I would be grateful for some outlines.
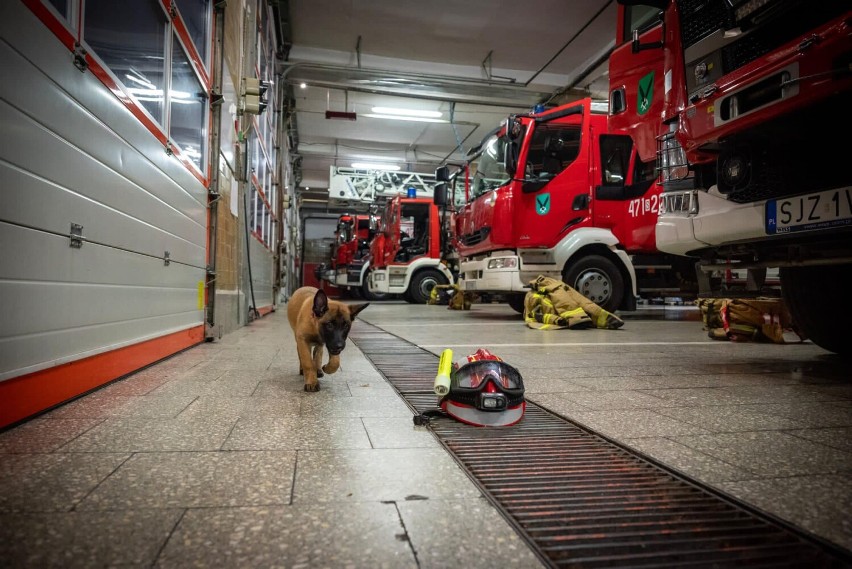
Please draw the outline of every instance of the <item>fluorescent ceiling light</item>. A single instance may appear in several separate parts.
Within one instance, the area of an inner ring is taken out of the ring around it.
[[[448,121],[443,119],[423,117],[406,116],[402,116],[383,114],[363,114],[360,116],[365,117],[374,118],[391,119],[407,121],[441,123],[448,123]]]
[[[373,170],[389,170],[396,171],[400,170],[400,166],[393,164],[371,163],[361,162],[351,163],[351,167],[356,169]]]
[[[443,113],[436,111],[420,110],[383,107],[373,107],[372,110],[373,113],[388,115],[413,117],[436,118],[440,118]]]

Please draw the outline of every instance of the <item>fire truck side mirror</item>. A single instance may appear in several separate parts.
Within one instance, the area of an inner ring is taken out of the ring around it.
[[[437,206],[442,207],[448,204],[448,185],[446,182],[442,182],[435,185],[433,193],[433,203]]]
[[[510,140],[506,145],[504,160],[504,167],[506,171],[510,176],[514,176],[517,169],[517,165],[519,153],[519,143],[515,140]]]
[[[522,130],[523,126],[518,118],[514,116],[510,116],[507,121],[506,136],[511,140],[516,140],[520,137]]]
[[[435,177],[438,182],[445,182],[449,181],[449,168],[446,166],[441,166],[435,170]]]

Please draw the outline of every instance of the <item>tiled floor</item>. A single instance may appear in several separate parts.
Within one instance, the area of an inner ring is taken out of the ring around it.
[[[0,435],[0,567],[64,567],[123,566],[512,568],[541,566],[536,557],[425,428],[413,426],[411,410],[353,343],[343,352],[340,372],[322,379],[320,393],[304,393],[295,358],[295,346],[283,309],[215,342],[196,347]],[[449,346],[458,358],[480,347],[488,347],[523,372],[527,399],[641,452],[685,474],[850,550],[852,545],[852,383],[848,364],[813,345],[734,344],[709,340],[696,321],[630,317],[622,330],[545,331],[528,329],[507,306],[477,304],[467,312],[401,303],[373,303],[359,317],[436,353]]]

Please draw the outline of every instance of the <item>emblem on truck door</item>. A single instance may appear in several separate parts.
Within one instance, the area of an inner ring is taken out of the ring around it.
[[[540,215],[544,215],[548,213],[550,209],[551,202],[549,193],[539,194],[541,195],[536,196],[536,212]]]
[[[638,87],[637,112],[638,115],[644,115],[650,108],[653,96],[654,76],[654,72],[652,71],[641,79],[639,80]]]

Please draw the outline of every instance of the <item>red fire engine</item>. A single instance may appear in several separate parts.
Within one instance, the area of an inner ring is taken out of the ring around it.
[[[847,328],[852,312],[845,290],[852,277],[852,170],[842,167],[849,155],[840,126],[850,107],[852,80],[852,14],[847,3],[833,2],[815,4],[797,0],[667,0],[636,2],[619,0],[619,34],[609,73],[648,66],[650,75],[642,78],[632,95],[615,83],[611,93],[611,113],[636,116],[645,96],[655,100],[645,118],[647,135],[639,142],[645,157],[650,153],[650,131],[656,128],[656,162],[664,189],[656,239],[661,250],[696,258],[700,264],[699,276],[730,267],[749,270],[752,282],[760,283],[768,267],[779,267],[783,296],[799,328],[820,346],[837,353],[850,353]],[[716,295],[715,282],[702,277],[702,294]]]
[[[637,294],[644,284],[656,291],[681,291],[672,264],[680,259],[658,254],[654,233],[660,189],[654,182],[653,161],[644,165],[639,159],[631,137],[624,132],[608,128],[606,112],[588,98],[541,112],[512,116],[474,150],[463,174],[455,178],[454,187],[435,194],[458,193],[462,183],[466,199],[456,216],[457,247],[460,259],[459,280],[461,290],[504,294],[513,308],[521,313],[529,282],[540,274],[562,280],[608,310],[635,309]],[[447,172],[438,171],[438,179],[448,179]],[[692,275],[692,266],[686,266],[685,274]]]

